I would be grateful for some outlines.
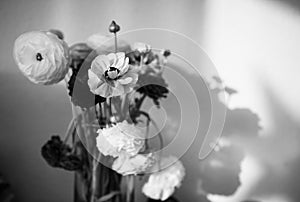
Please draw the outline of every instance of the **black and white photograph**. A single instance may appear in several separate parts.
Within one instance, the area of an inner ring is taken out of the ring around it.
[[[300,196],[300,52],[300,1],[294,0],[127,0],[0,0],[0,202],[300,202]]]

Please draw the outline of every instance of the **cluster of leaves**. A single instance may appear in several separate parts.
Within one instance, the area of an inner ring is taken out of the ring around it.
[[[66,144],[62,141],[61,140],[59,136],[52,136],[50,140],[44,145],[43,146],[41,150],[41,153],[43,157],[49,165],[53,167],[62,168],[66,170],[73,171],[80,170],[82,165],[81,160],[77,155],[73,153],[71,147]]]
[[[101,103],[106,101],[106,99],[98,95],[94,95],[94,94],[90,92],[89,87],[87,82],[88,80],[88,70],[90,67],[92,60],[97,56],[92,51],[87,45],[83,43],[73,45],[70,49],[71,62],[70,66],[72,70],[72,74],[68,83],[69,96],[71,96],[71,100],[74,105],[79,106],[83,108],[88,108],[93,106],[96,104]]]

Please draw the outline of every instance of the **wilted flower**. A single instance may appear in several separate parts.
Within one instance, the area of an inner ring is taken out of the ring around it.
[[[144,144],[143,134],[141,130],[137,128],[134,124],[130,124],[126,121],[124,121],[114,125],[110,127],[104,128],[97,131],[99,135],[97,136],[96,141],[97,147],[100,152],[105,156],[109,155],[115,157],[122,155],[126,155],[133,156],[135,155],[143,148]]]
[[[110,97],[122,95],[131,92],[136,83],[138,79],[138,74],[132,69],[128,63],[129,59],[125,57],[125,53],[119,52],[121,53],[111,53],[107,55],[100,55],[95,58],[91,65],[91,69],[89,69],[88,74],[89,79],[88,80],[88,84],[92,93],[105,97]]]
[[[77,156],[71,152],[72,150],[70,147],[62,142],[59,136],[52,136],[50,140],[43,146],[41,152],[43,157],[47,162],[50,166],[55,167],[63,168],[64,169],[73,171],[74,170],[79,170],[81,167],[81,161],[78,156]]]
[[[63,79],[68,71],[68,49],[66,43],[58,38],[57,35],[50,32],[32,31],[34,32],[28,32],[23,34],[16,39],[14,46],[14,57],[17,65],[22,72],[28,79],[34,83],[42,84],[47,85],[57,83]]]
[[[166,158],[161,159],[161,167],[165,169],[158,172],[154,173],[149,176],[148,182],[144,185],[142,190],[145,195],[150,198],[163,201],[167,199],[174,193],[175,189],[181,186],[181,182],[183,179],[185,175],[185,170],[181,162],[175,157],[170,157]]]
[[[120,155],[114,162],[111,168],[120,174],[124,175],[122,176],[129,175],[134,174],[134,175],[143,173],[147,171],[154,164],[155,160],[154,156],[150,153],[151,154],[138,154],[132,157],[131,157],[127,155]]]

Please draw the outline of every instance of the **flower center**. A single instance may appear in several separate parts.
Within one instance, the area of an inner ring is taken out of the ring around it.
[[[42,53],[37,53],[36,56],[36,60],[38,61],[42,61],[43,59],[42,55],[40,54]]]
[[[106,79],[111,80],[117,80],[119,78],[119,74],[120,70],[114,67],[111,67],[107,70],[106,70],[104,74]]]

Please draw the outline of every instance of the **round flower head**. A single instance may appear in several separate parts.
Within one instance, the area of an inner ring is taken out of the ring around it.
[[[151,174],[147,182],[143,187],[142,190],[145,195],[150,198],[163,201],[169,198],[174,192],[176,187],[178,187],[177,188],[181,186],[181,182],[183,179],[185,175],[185,170],[181,162],[175,157],[170,157],[166,158],[161,159],[161,167],[165,169],[158,172]],[[156,167],[154,170],[158,169]]]
[[[122,155],[117,158],[114,162],[111,168],[120,174],[124,175],[122,176],[129,175],[134,174],[134,175],[143,173],[147,171],[148,169],[152,167],[155,161],[155,160],[154,156],[150,153],[151,154],[138,154],[132,157],[131,157],[127,155]]]
[[[22,72],[28,79],[34,83],[48,85],[52,84],[57,83],[63,79],[68,71],[68,48],[65,42],[59,39],[54,33],[48,32],[35,31],[22,34],[16,40],[14,46],[14,58],[19,68]]]
[[[129,59],[125,55],[125,53],[122,52],[118,53],[111,53],[107,55],[100,55],[96,57],[92,63],[91,68],[88,72],[88,84],[92,93],[99,95],[103,97],[110,97],[122,95],[131,92],[136,83],[138,79],[138,74],[128,65]]]
[[[124,121],[114,125],[111,127],[100,129],[96,132],[99,134],[96,139],[97,148],[105,156],[109,155],[115,157],[122,155],[126,155],[133,156],[135,155],[143,148],[144,144],[143,134],[142,131],[132,124],[130,124],[126,121]]]

